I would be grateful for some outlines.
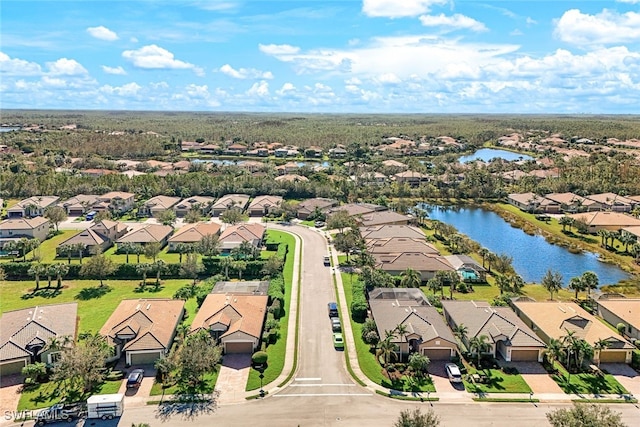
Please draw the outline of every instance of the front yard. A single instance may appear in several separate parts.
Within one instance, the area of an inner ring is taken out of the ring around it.
[[[21,393],[17,411],[43,408],[51,406],[59,402],[65,396],[63,391],[60,387],[58,383],[52,382],[47,382],[24,389]],[[91,394],[113,394],[118,392],[123,380],[105,381],[101,384],[91,393],[84,396],[70,396],[70,401],[80,401],[85,400]]]
[[[464,383],[465,387],[468,392],[481,394],[486,393],[530,393],[531,389],[519,373],[507,373],[499,369],[490,368],[478,370],[472,367],[464,378]],[[475,375],[481,378],[482,382],[472,380]]]
[[[572,394],[613,394],[618,395],[627,394],[628,392],[612,375],[608,374],[598,375],[591,373],[578,373],[569,375],[565,368],[559,363],[555,361],[554,366],[558,373],[551,376],[562,389],[565,393]]]

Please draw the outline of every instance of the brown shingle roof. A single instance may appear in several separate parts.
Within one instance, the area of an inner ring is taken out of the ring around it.
[[[220,336],[223,338],[227,335],[238,331],[243,332],[258,339],[261,335],[267,305],[268,297],[260,295],[239,295],[209,294],[206,298],[193,321],[191,327],[192,333],[200,328],[208,330],[213,323],[220,322],[229,325],[228,329]]]
[[[173,235],[169,238],[169,242],[194,243],[199,242],[207,235],[217,235],[220,231],[220,225],[216,223],[206,223],[201,222],[197,223],[189,224],[181,228]]]
[[[142,227],[131,231],[116,241],[119,243],[129,242],[134,243],[143,243],[160,242],[167,237],[173,232],[173,228],[169,226],[157,224],[146,224]]]

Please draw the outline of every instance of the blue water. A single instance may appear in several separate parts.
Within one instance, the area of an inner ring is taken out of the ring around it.
[[[18,127],[0,127],[0,132],[6,132],[17,131],[21,129]]]
[[[330,165],[331,164],[327,161],[324,161],[320,163],[318,162],[311,162],[299,161],[301,162],[297,162],[298,167],[303,167],[308,165],[308,166],[313,168],[314,167],[319,165],[322,167],[328,168]]]
[[[211,163],[215,165],[223,166],[227,166],[236,164],[236,161],[230,160],[209,159],[201,159],[197,158],[192,160],[193,163]]]
[[[488,148],[484,148],[475,152],[474,154],[460,157],[460,163],[466,163],[471,162],[476,160],[480,160],[484,162],[488,162],[496,158],[500,158],[507,161],[533,160],[533,157],[527,155],[504,150]]]
[[[590,253],[575,254],[562,247],[550,244],[541,236],[532,236],[525,233],[520,229],[512,226],[495,213],[478,208],[467,207],[450,209],[424,205],[428,212],[429,218],[452,225],[459,231],[497,255],[506,253],[513,258],[513,266],[526,282],[540,283],[548,269],[561,272],[565,286],[572,277],[580,276],[586,271],[594,271],[598,276],[600,284],[613,284],[630,276],[616,266],[600,262],[596,254]]]

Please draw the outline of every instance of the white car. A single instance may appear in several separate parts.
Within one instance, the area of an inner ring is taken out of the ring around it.
[[[445,369],[448,377],[451,382],[458,383],[462,382],[462,376],[459,368],[456,364],[452,363],[449,363],[445,365]]]

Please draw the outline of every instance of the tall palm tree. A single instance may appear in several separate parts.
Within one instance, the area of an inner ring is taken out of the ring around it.
[[[46,273],[46,267],[43,265],[39,263],[36,263],[32,264],[28,271],[28,274],[34,276],[35,280],[36,288],[35,286],[34,292],[39,290],[40,286],[40,277]]]
[[[234,261],[230,256],[223,256],[225,257],[221,257],[219,265],[220,265],[221,269],[223,269],[225,277],[225,280],[229,280],[229,267],[230,269],[233,265]]]
[[[553,300],[553,294],[562,288],[562,276],[559,272],[555,272],[549,269],[546,273],[542,280],[542,284],[545,289],[550,293],[550,299]]]
[[[557,339],[551,338],[549,342],[545,351],[545,354],[548,362],[553,366],[553,363],[557,360],[559,360],[564,357],[565,349],[561,341]]]
[[[589,298],[591,290],[596,289],[598,288],[599,284],[599,279],[596,273],[595,273],[591,271],[587,271],[582,274],[581,279],[584,284],[587,291],[587,295]]]
[[[148,263],[141,263],[143,264],[138,263],[135,267],[136,267],[136,272],[142,276],[142,282],[141,284],[142,288],[146,287],[146,281],[148,273],[152,270],[152,265]]]
[[[52,271],[56,277],[57,283],[56,289],[60,289],[62,286],[62,278],[67,274],[69,270],[69,266],[65,264],[60,263],[56,263],[51,265]]]
[[[505,292],[510,292],[511,290],[511,282],[510,280],[507,276],[499,274],[495,276],[495,281],[496,285],[499,289],[501,295]]]
[[[471,338],[469,342],[469,349],[471,352],[476,354],[477,358],[477,368],[481,367],[480,366],[480,362],[482,353],[485,353],[489,351],[491,346],[489,340],[488,336],[484,335],[480,335]]]
[[[378,343],[377,358],[378,357],[382,356],[385,370],[386,372],[388,364],[391,359],[396,357],[395,351],[397,346],[392,340],[392,337],[388,337],[382,340]],[[388,370],[387,373],[388,376]]]
[[[573,277],[572,279],[571,277],[569,284],[568,283],[568,288],[575,291],[575,298],[577,301],[578,297],[578,293],[585,290],[586,289],[586,285],[582,279],[581,277]]]
[[[407,345],[408,344],[407,337],[409,331],[408,330],[407,326],[401,323],[396,326],[395,331],[395,332],[400,339],[401,341],[399,346],[399,350],[400,354],[399,357],[401,363],[403,359],[402,348],[402,340],[407,341]]]
[[[485,268],[485,263],[487,255],[491,252],[487,249],[488,248],[482,247],[483,248],[479,249],[478,254],[481,256],[482,260],[482,267]]]
[[[422,283],[422,279],[420,273],[412,268],[407,268],[401,275],[400,286],[407,288],[419,288]]]

